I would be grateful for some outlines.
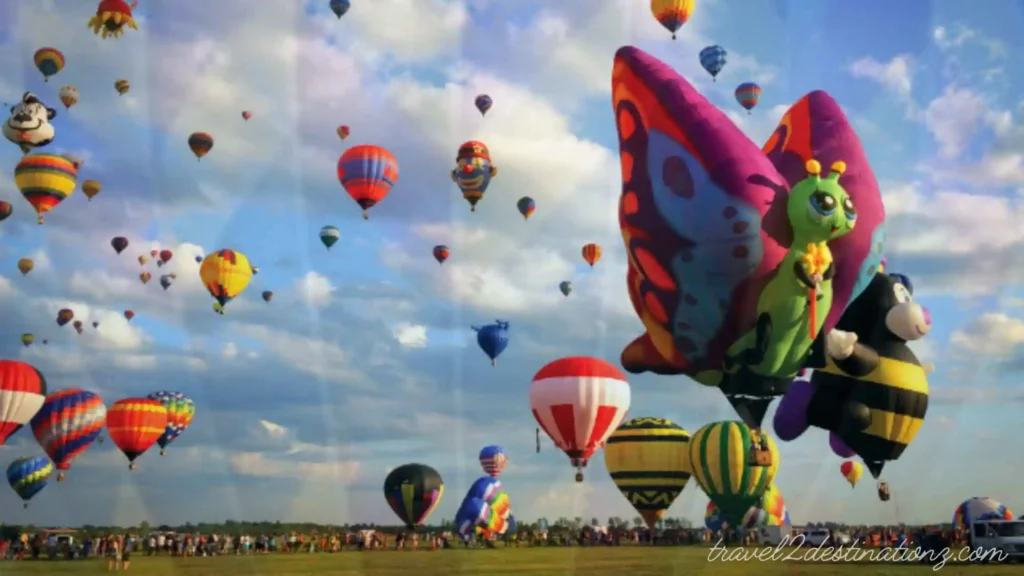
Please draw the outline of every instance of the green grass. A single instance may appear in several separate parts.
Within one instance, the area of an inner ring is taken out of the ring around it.
[[[485,576],[501,575],[552,576],[576,575],[583,576],[695,576],[797,576],[856,576],[917,575],[934,574],[930,566],[878,563],[870,565],[839,562],[812,563],[806,562],[708,562],[706,547],[660,547],[499,549],[494,550],[452,550],[429,552],[366,551],[335,554],[282,554],[256,557],[170,558],[133,557],[130,572],[147,576],[233,576],[256,575],[281,576],[319,575],[344,576]],[[73,561],[0,562],[0,572],[3,576],[27,574],[94,574],[107,572],[104,560]],[[966,574],[992,576],[1006,576],[1024,574],[1020,566],[973,566],[951,565],[940,571],[944,575]]]

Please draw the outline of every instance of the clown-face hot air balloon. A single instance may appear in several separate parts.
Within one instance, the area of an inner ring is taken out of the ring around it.
[[[253,277],[253,269],[246,256],[239,252],[223,249],[212,253],[203,260],[199,272],[202,282],[216,302],[214,310],[220,314],[224,314],[224,307],[247,287]]]
[[[734,94],[737,101],[744,109],[748,111],[748,115],[752,113],[752,109],[757,106],[762,93],[760,86],[754,83],[743,83],[736,88]]]
[[[435,259],[439,264],[443,264],[450,256],[450,250],[447,246],[443,245],[438,245],[434,247],[432,252]]]
[[[161,402],[167,408],[167,421],[165,430],[157,441],[161,449],[161,456],[165,455],[167,446],[176,440],[189,426],[195,416],[195,405],[192,399],[180,392],[164,391],[149,393],[148,398]]]
[[[816,287],[818,292],[832,291],[832,307],[817,306],[815,320],[822,320],[820,333],[828,333],[836,324],[843,309],[868,285],[884,249],[884,212],[878,186],[856,134],[838,104],[824,92],[812,92],[793,105],[763,149],[751,142],[726,115],[668,66],[637,49],[624,47],[616,54],[612,81],[623,173],[619,221],[628,256],[627,285],[633,307],[646,330],[623,351],[620,362],[629,372],[689,376],[678,381],[720,386],[744,421],[754,429],[760,426],[771,400],[784,394],[799,370],[788,370],[801,359],[811,330],[794,330],[787,340],[775,329],[767,345],[771,357],[796,359],[780,371],[768,365],[751,365],[757,354],[729,354],[730,348],[744,336],[768,324],[760,316],[779,293],[765,289],[782,271],[795,227],[788,219],[791,194],[782,194],[808,178],[807,161],[816,158],[822,167],[845,161],[841,184],[856,209],[856,228],[826,245],[833,259],[833,271]],[[804,301],[806,316],[809,290],[799,290],[786,305]]]
[[[476,204],[482,199],[491,181],[498,173],[497,167],[492,164],[488,148],[483,142],[475,141],[467,141],[459,147],[456,160],[457,164],[451,175],[452,179],[463,193],[463,197],[471,206],[471,211],[475,211]]]
[[[721,510],[727,522],[733,526],[740,526],[749,509],[756,504],[771,483],[778,469],[779,463],[777,448],[771,438],[754,432],[742,422],[716,422],[704,426],[691,436],[689,446],[692,475],[712,502]],[[771,464],[766,466],[749,466],[749,453],[757,448],[761,438],[766,444],[771,456]]]
[[[573,467],[577,469],[576,482],[583,482],[582,470],[595,451],[603,447],[606,440],[622,422],[629,407],[631,398],[630,387],[624,375],[613,365],[603,360],[589,357],[565,357],[545,365],[534,377],[528,394],[532,412],[539,425],[558,447],[566,453]]]
[[[125,455],[129,462],[129,469],[133,471],[136,467],[135,460],[149,449],[165,432],[168,420],[168,410],[161,400],[146,398],[127,398],[115,402],[110,408],[107,415],[107,430],[112,441]]]
[[[483,117],[486,114],[493,105],[493,100],[489,95],[485,94],[481,94],[476,97],[474,102],[476,107]]]
[[[529,197],[521,197],[517,203],[517,210],[524,216],[524,220],[528,220],[530,216],[534,213],[536,206],[535,201]]]
[[[479,461],[485,473],[494,478],[498,477],[506,467],[508,460],[506,453],[500,446],[494,445],[489,445],[481,449],[479,456]]]
[[[187,142],[190,149],[199,161],[212,150],[214,143],[214,138],[210,134],[203,132],[195,132],[190,135]]]
[[[39,225],[44,223],[43,215],[59,204],[73,192],[77,184],[78,171],[70,161],[60,155],[36,154],[21,158],[15,169],[15,183],[20,192],[37,213]]]
[[[616,486],[645,521],[648,527],[652,529],[687,485],[691,475],[689,452],[690,437],[687,431],[667,419],[646,417],[633,419],[622,424],[607,440],[604,453],[606,467]]]
[[[35,52],[33,60],[36,67],[44,77],[44,81],[48,81],[50,77],[58,73],[64,68],[65,62],[64,56],[59,50],[48,47],[44,47]]]
[[[695,0],[651,0],[650,10],[655,19],[667,30],[672,34],[672,39],[676,40],[676,33],[689,19],[692,14],[694,8]]]
[[[8,466],[6,473],[9,484],[14,491],[24,502],[23,508],[28,508],[28,502],[46,486],[54,471],[54,464],[47,456],[17,458]]]
[[[329,250],[340,238],[340,230],[334,226],[327,225],[321,228],[319,235],[320,240],[325,247]]]
[[[106,423],[106,408],[101,399],[94,393],[80,389],[66,389],[48,395],[40,410],[29,422],[36,440],[53,461],[58,470],[58,482],[63,480],[72,460],[86,450],[101,433]]]
[[[387,503],[407,528],[412,529],[426,521],[441,501],[444,491],[444,484],[439,472],[427,465],[413,463],[400,466],[391,471],[386,477],[383,488]]]
[[[96,35],[100,35],[102,39],[117,38],[122,34],[126,26],[134,30],[138,29],[133,16],[133,10],[137,4],[136,0],[130,3],[123,0],[100,0],[95,15],[88,21],[88,25]]]
[[[337,174],[339,181],[348,194],[352,197],[363,210],[363,219],[369,219],[368,210],[383,200],[399,180],[399,166],[393,154],[383,147],[370,145],[361,145],[349,149],[340,157],[337,166]]]
[[[501,320],[497,320],[494,324],[479,326],[472,326],[472,329],[477,332],[477,342],[482,351],[490,358],[492,366],[495,366],[497,357],[505,350],[509,342],[509,323]]]
[[[45,378],[35,367],[23,362],[11,360],[0,360],[0,445],[4,445],[5,441],[38,413],[46,400],[47,387]]]

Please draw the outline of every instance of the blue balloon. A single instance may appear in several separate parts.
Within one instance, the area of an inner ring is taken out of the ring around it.
[[[541,518],[538,522],[538,527],[539,531],[541,531],[545,532],[549,530],[549,526],[548,522],[546,518]]]
[[[702,67],[711,75],[714,80],[727,63],[727,51],[719,45],[712,45],[702,49],[699,54],[699,59]]]
[[[510,515],[507,520],[508,524],[507,533],[513,533],[513,534],[517,532],[517,523],[514,515]]]
[[[14,460],[8,467],[6,471],[7,478],[11,487],[25,503],[26,509],[28,502],[46,486],[54,471],[54,465],[50,458],[43,456],[36,457],[25,457]]]
[[[474,326],[471,328],[477,332],[477,341],[479,346],[491,360],[492,365],[496,365],[496,360],[506,348],[509,342],[509,334],[508,336],[509,323],[505,321],[497,320],[495,323],[483,326]]]
[[[350,0],[330,0],[330,8],[335,14],[339,19],[348,11],[351,6]]]

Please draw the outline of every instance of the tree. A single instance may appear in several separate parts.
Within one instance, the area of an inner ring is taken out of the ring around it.
[[[594,517],[592,517],[591,522],[591,526],[599,526],[600,524],[598,518]]]
[[[638,516],[633,518],[633,524],[636,529],[640,529],[643,526],[644,522],[642,518]]]
[[[140,537],[144,537],[150,534],[151,530],[150,525],[147,521],[142,521],[139,525],[138,530]]]

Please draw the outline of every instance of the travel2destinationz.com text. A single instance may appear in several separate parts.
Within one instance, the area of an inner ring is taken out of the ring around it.
[[[915,562],[932,564],[934,570],[942,569],[949,563],[969,563],[986,561],[996,563],[1005,562],[1009,557],[1008,553],[999,549],[962,549],[955,552],[949,548],[938,550],[927,550],[917,547],[911,547],[905,539],[896,546],[878,549],[864,549],[855,544],[830,547],[827,540],[816,546],[806,545],[803,534],[792,537],[786,535],[776,547],[727,547],[721,539],[708,552],[708,562],[748,562],[752,561],[771,562],[837,563],[892,563]]]

